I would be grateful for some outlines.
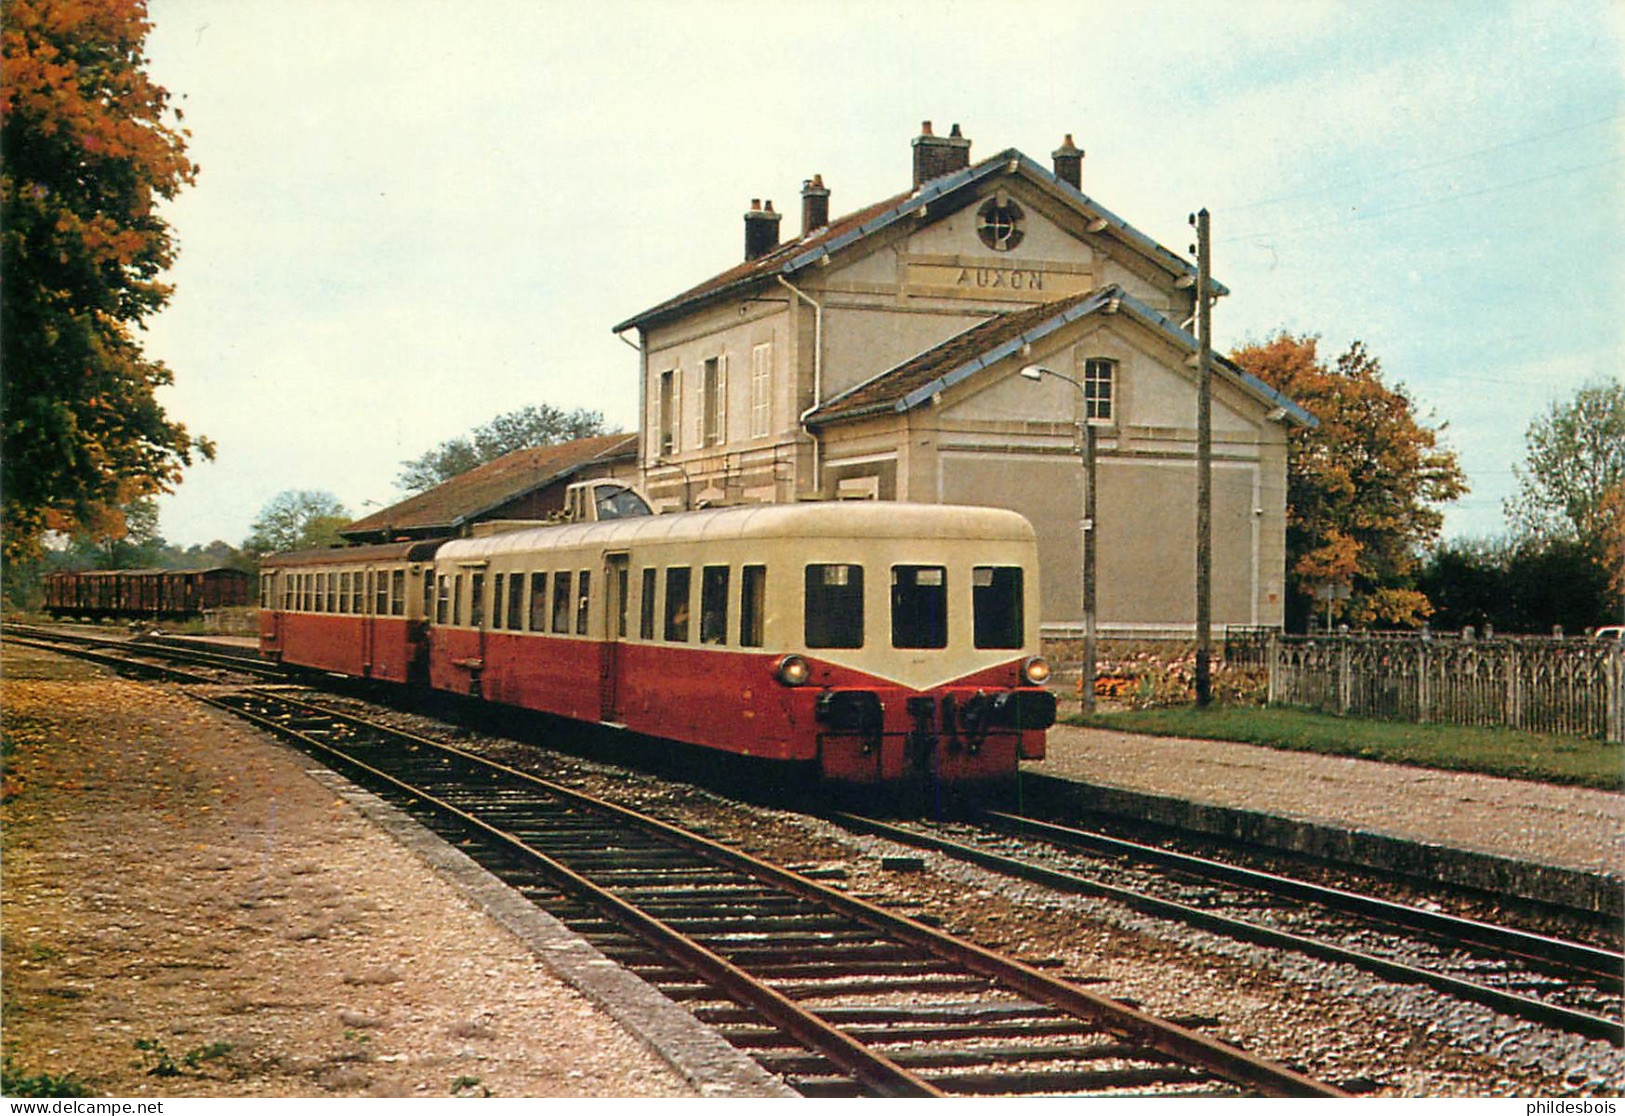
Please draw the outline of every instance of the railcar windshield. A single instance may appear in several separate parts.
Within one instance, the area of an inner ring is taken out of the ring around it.
[[[946,569],[942,566],[895,566],[892,570],[891,604],[892,608],[892,646],[902,649],[939,649],[948,646],[948,602]]]
[[[972,572],[974,643],[977,649],[1018,649],[1024,645],[1024,594],[1023,571],[1020,567],[976,566]]]
[[[863,566],[849,564],[809,564],[805,570],[804,642],[808,648],[859,648],[863,646],[864,615],[863,600]]]

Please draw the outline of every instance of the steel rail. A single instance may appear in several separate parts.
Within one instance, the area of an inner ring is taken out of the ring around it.
[[[210,695],[201,698],[258,725],[327,755],[428,805],[529,859],[562,891],[592,905],[656,949],[676,957],[737,1000],[750,1005],[764,1017],[880,1095],[891,1097],[946,1097],[946,1093],[814,1015],[705,946],[623,900],[522,839],[417,786],[299,730]],[[390,734],[526,781],[549,795],[607,807],[632,819],[641,816],[441,743],[391,729]],[[362,720],[279,696],[276,700],[351,724],[376,729]]]
[[[1419,984],[1520,1017],[1621,1046],[1625,1044],[1625,1025],[1621,1021],[1553,1004],[1335,945],[1072,874],[925,834],[871,818],[836,813],[829,816],[840,825],[914,846],[933,850],[960,860],[1063,890],[1119,902],[1138,911],[1201,927],[1226,936],[1348,964],[1401,983]]]
[[[1033,967],[942,932],[673,825],[451,746],[391,729],[392,733],[523,781],[552,794],[610,814],[702,852],[708,859],[740,870],[760,880],[835,909],[862,924],[891,935],[939,959],[964,966],[968,970],[1098,1026],[1117,1037],[1202,1068],[1231,1083],[1272,1096],[1344,1096],[1343,1091],[1209,1037],[1084,990]],[[367,722],[323,709],[319,712],[361,726]]]
[[[1009,830],[1036,835],[1055,842],[1130,857],[1205,879],[1225,882],[1315,903],[1409,929],[1419,929],[1453,941],[1466,942],[1503,951],[1536,963],[1556,965],[1608,984],[1612,991],[1625,992],[1625,953],[1401,904],[1392,901],[1127,840],[1079,828],[996,811],[985,811],[982,816]]]

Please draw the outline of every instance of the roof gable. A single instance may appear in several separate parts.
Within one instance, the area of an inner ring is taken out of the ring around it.
[[[1166,273],[1195,282],[1196,265],[1170,251],[1085,194],[1012,147],[977,164],[931,180],[911,192],[898,195],[851,213],[757,258],[746,261],[614,326],[613,333],[647,326],[728,293],[777,276],[790,277],[860,244],[904,219],[931,212],[931,205],[957,201],[956,196],[1002,174],[1018,174],[1085,216],[1091,232],[1111,236],[1130,247]],[[1214,280],[1211,285],[1216,294],[1228,294],[1228,290]]]
[[[1125,312],[1182,350],[1194,354],[1200,346],[1196,338],[1113,283],[1093,291],[988,319],[823,403],[806,418],[809,425],[818,426],[883,413],[902,413],[915,409],[943,391],[1004,360],[1070,324],[1095,314]],[[1316,426],[1318,422],[1288,397],[1224,357],[1214,355],[1214,370],[1300,426]]]

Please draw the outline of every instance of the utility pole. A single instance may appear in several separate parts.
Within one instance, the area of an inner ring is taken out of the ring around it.
[[[1212,472],[1211,389],[1212,375],[1210,237],[1210,214],[1204,207],[1192,220],[1197,229],[1197,307],[1199,374],[1197,429],[1196,621],[1197,637],[1195,680],[1197,706],[1206,707],[1212,700],[1211,677]]]

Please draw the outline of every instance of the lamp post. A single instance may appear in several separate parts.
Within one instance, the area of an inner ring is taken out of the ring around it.
[[[1083,384],[1071,377],[1037,364],[1029,364],[1020,369],[1020,376],[1036,382],[1046,375],[1072,385],[1078,392],[1081,409],[1079,449],[1084,483],[1082,523],[1082,603],[1084,632],[1080,686],[1080,712],[1087,716],[1095,711],[1095,685],[1097,650],[1096,601],[1096,424],[1090,420],[1088,394]]]

